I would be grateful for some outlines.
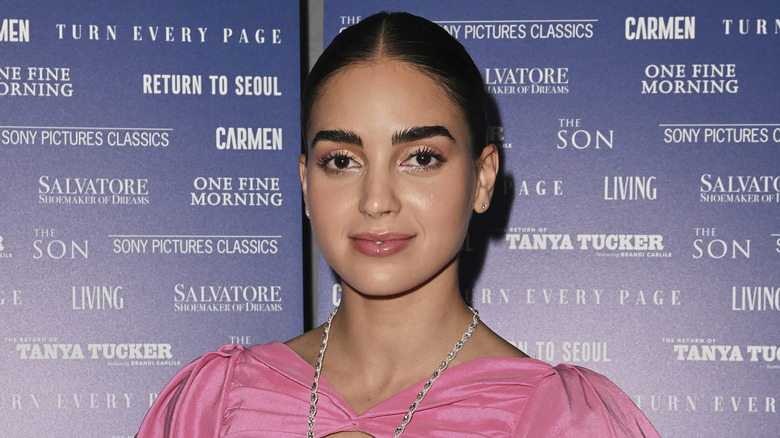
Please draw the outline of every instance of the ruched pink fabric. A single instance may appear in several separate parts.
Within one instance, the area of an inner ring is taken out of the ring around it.
[[[534,359],[500,358],[483,358],[452,367],[441,374],[414,415],[403,436],[411,437],[658,437],[657,433],[643,414],[625,394],[605,377],[584,368],[566,365],[553,366]],[[227,345],[198,359],[181,370],[163,390],[148,413],[138,433],[139,438],[165,437],[194,438],[302,437],[306,435],[313,368],[283,343],[273,342],[246,348],[236,345]],[[318,438],[342,431],[359,431],[378,438],[391,437],[424,382],[419,382],[358,416],[325,379],[321,377],[315,434]]]

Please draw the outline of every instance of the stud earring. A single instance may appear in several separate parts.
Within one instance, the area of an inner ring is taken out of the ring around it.
[[[488,203],[484,202],[483,201],[482,208],[484,210],[486,210],[488,207]]]
[[[306,217],[309,218],[311,217],[311,214],[309,210],[307,209],[306,208],[305,213]]]

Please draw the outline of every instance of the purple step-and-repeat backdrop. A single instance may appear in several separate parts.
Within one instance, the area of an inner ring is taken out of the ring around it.
[[[252,344],[295,336],[303,330],[300,189],[296,166],[299,153],[300,28],[297,2],[282,1],[51,2],[6,0],[0,6],[0,391],[0,435],[11,437],[89,436],[94,437],[133,436],[156,394],[175,372],[202,353],[228,343]]]
[[[551,363],[568,362],[586,366],[610,377],[637,403],[664,437],[777,436],[780,402],[780,154],[780,4],[776,2],[651,2],[371,1],[328,0],[325,5],[325,43],[341,29],[378,10],[407,10],[438,22],[470,50],[496,104],[491,138],[502,145],[503,174],[488,214],[477,217],[465,247],[463,284],[486,323],[532,356]],[[318,320],[322,321],[339,300],[339,285],[324,262],[320,263]]]

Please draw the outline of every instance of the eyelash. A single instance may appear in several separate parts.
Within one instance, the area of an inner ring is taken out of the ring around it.
[[[433,169],[437,168],[446,161],[445,157],[431,148],[426,146],[421,146],[407,153],[402,162],[405,163],[415,157],[428,156],[436,162],[427,165],[419,164],[410,164],[403,166],[405,167],[427,171]],[[350,166],[343,168],[333,167],[333,163],[335,159],[345,158],[353,162],[357,161],[355,157],[347,151],[341,150],[335,150],[329,152],[318,159],[317,162],[318,166],[330,173],[338,174],[342,173],[346,173],[350,171]]]
[[[329,152],[318,159],[317,163],[320,167],[328,172],[333,173],[346,173],[349,169],[348,167],[343,169],[336,167],[332,167],[330,166],[333,161],[340,158],[346,158],[352,161],[356,161],[353,155],[343,150],[338,150]]]
[[[403,161],[404,163],[412,158],[421,156],[426,155],[436,160],[436,162],[431,164],[425,165],[411,165],[410,167],[418,168],[422,170],[426,170],[434,169],[438,167],[447,160],[444,157],[444,156],[438,153],[434,150],[426,146],[422,146],[408,153]]]

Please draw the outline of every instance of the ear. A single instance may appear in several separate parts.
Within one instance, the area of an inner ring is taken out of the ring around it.
[[[499,157],[498,150],[495,144],[488,144],[483,150],[476,164],[477,168],[477,177],[473,208],[475,212],[480,213],[485,212],[490,204],[499,169]]]
[[[302,189],[303,198],[304,202],[304,208],[308,210],[308,202],[307,195],[308,197],[307,186],[307,158],[305,154],[301,154],[299,158],[299,171]]]

